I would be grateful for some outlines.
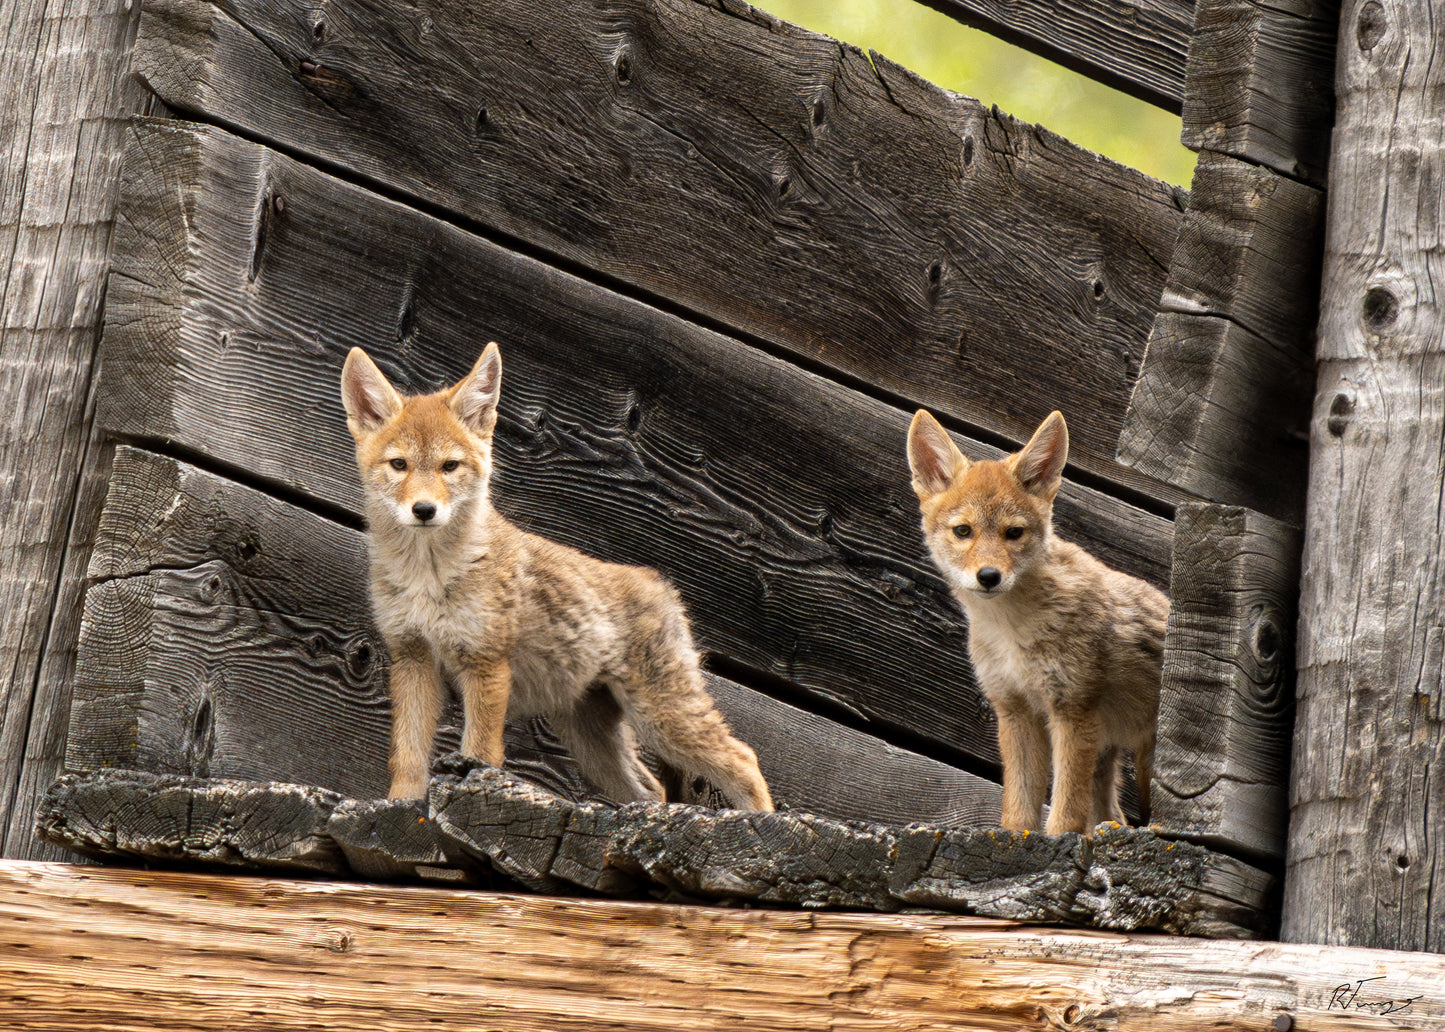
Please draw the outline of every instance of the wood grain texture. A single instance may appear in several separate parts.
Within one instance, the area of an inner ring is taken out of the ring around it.
[[[1445,173],[1445,77],[1436,30],[1445,13],[1437,3],[1394,8],[1368,1],[1347,3],[1342,10],[1337,84],[1338,98],[1318,347],[1319,376],[1311,426],[1311,467],[1300,604],[1298,703],[1292,767],[1290,836],[1283,935],[1293,941],[1364,944],[1445,952],[1445,924],[1440,919],[1445,857],[1438,831],[1445,819],[1445,738],[1440,705],[1445,692],[1445,529],[1440,518],[1445,501],[1445,356],[1438,291],[1445,216],[1439,184]]]
[[[64,673],[80,599],[63,587],[72,527],[77,521],[78,478],[90,435],[88,400],[114,216],[125,119],[144,105],[145,92],[129,75],[130,53],[139,13],[118,0],[82,3],[65,0],[13,0],[0,11],[0,135],[0,395],[7,403],[0,443],[0,550],[0,723],[0,850],[7,856],[32,855],[29,828],[35,792],[58,774],[67,683]]]
[[[341,875],[349,873],[341,850],[328,833],[329,819],[342,797],[327,790],[309,786],[110,771],[99,777],[64,776],[50,788],[39,808],[38,835],[89,857],[133,862],[194,863],[291,873]]]
[[[1222,152],[1317,186],[1325,185],[1335,101],[1333,83],[1339,0],[1290,0],[1267,3],[1256,0],[1196,0],[1193,29],[1189,42],[1186,83],[1183,95],[1183,143],[1192,149]]]
[[[1301,522],[1307,469],[1306,429],[1313,388],[1313,332],[1316,321],[1324,214],[1323,192],[1221,154],[1203,153],[1197,166],[1189,205],[1119,443],[1119,460],[1210,500],[1251,507],[1289,521]]]
[[[1178,114],[1186,100],[1186,56],[1190,47],[1196,5],[1188,0],[1130,0],[1124,3],[1092,2],[1038,3],[1003,0],[922,0],[927,6],[1119,90]]]
[[[1161,710],[1151,820],[1166,832],[1276,861],[1284,857],[1287,816],[1287,783],[1294,694],[1294,637],[1301,540],[1299,529],[1240,507],[1199,504],[1181,507],[1177,513],[1170,621],[1166,641],[1163,681],[1172,706]]]
[[[681,804],[573,802],[477,760],[451,754],[438,761],[425,805],[380,800],[358,803],[310,786],[107,770],[62,777],[40,807],[39,835],[88,856],[125,862],[216,865],[251,870],[438,880],[438,874],[550,893],[717,900],[741,904],[891,912],[917,905],[957,912],[1126,930],[1146,927],[1218,938],[1252,938],[1270,925],[1272,876],[1196,845],[1162,839],[1149,830],[1108,827],[1093,838],[836,820],[801,812],[747,812]]]
[[[1290,1015],[1296,1028],[1333,1032],[1445,1029],[1445,966],[1437,955],[1083,931],[1051,932],[1002,920],[947,916],[743,910],[601,900],[567,900],[439,889],[365,886],[8,862],[0,866],[0,977],[8,989],[0,1006],[8,1028],[62,1030],[104,1027],[117,1032],[223,1028],[405,1030],[424,1028],[585,1030],[956,1029],[1146,1028],[1168,1032],[1269,1029],[1277,1016]]]
[[[135,768],[163,773],[317,784],[361,800],[385,794],[388,723],[385,649],[371,624],[366,594],[364,539],[360,533],[172,459],[122,447],[92,563],[67,759],[69,769]],[[707,674],[708,686],[737,733],[754,747],[779,804],[841,818],[981,825],[997,823],[998,785]],[[508,726],[508,769],[560,796],[582,800],[594,798],[544,721],[530,720]],[[459,712],[448,706],[438,747],[456,747]]]
[[[787,25],[743,4],[680,0],[631,0],[602,8],[566,2],[472,5],[335,0],[322,7],[300,2],[154,0],[145,9],[136,66],[168,104],[376,183],[532,247],[646,299],[659,298],[806,360],[1022,443],[1050,409],[1089,413],[1071,437],[1078,466],[1154,493],[1162,490],[1113,462],[1117,437],[1177,234],[1184,193],[935,86],[875,55]]]
[[[901,727],[950,749],[995,762],[994,736],[968,666],[962,616],[925,553],[904,453],[909,412],[881,404],[756,350],[558,272],[217,130],[172,124],[139,125],[126,172],[128,230],[118,238],[113,300],[118,329],[106,335],[103,425],[119,432],[175,442],[256,477],[357,512],[360,489],[338,396],[339,366],[352,343],[364,343],[403,390],[433,389],[462,376],[487,338],[501,341],[505,372],[494,485],[499,508],[527,528],[607,559],[657,566],[678,585],[690,609],[701,646],[791,683],[823,704],[841,706],[882,729]],[[1167,578],[1170,523],[1094,490],[1068,484],[1056,509],[1060,531],[1112,564],[1162,585]],[[966,439],[959,445],[974,458],[1000,453]]]

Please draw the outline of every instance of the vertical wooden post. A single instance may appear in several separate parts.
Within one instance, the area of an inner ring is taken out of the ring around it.
[[[1445,274],[1445,54],[1437,55],[1436,26],[1445,20],[1443,0],[1409,4],[1348,0],[1342,12],[1337,63],[1338,110],[1329,177],[1328,212],[1299,631],[1298,706],[1291,789],[1291,819],[1282,935],[1288,940],[1445,952],[1445,852],[1439,836],[1445,825],[1445,739],[1442,735],[1442,660],[1445,654],[1445,351],[1440,296]]]
[[[0,841],[3,856],[40,858],[64,855],[31,839],[35,797],[60,772],[87,540],[103,492],[93,489],[104,460],[87,406],[100,323],[126,119],[145,104],[145,93],[128,71],[140,4],[134,0],[7,0],[0,11],[0,281],[0,591]]]

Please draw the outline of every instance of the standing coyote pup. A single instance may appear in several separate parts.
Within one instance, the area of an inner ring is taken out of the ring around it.
[[[342,398],[356,445],[370,531],[373,608],[392,655],[391,797],[423,797],[448,674],[459,689],[464,715],[462,751],[499,766],[503,763],[504,718],[544,714],[594,786],[616,801],[662,800],[663,789],[637,756],[637,736],[668,762],[710,780],[738,807],[771,811],[770,795],[752,750],[733,738],[704,688],[685,613],[675,590],[651,569],[609,564],[519,529],[491,507],[488,490],[501,370],[498,346],[491,342],[468,375],[449,389],[425,396],[401,397],[361,348],[351,349],[342,372]]]
[[[968,615],[970,656],[981,688],[996,712],[1003,769],[1002,826],[1012,830],[1038,829],[1052,765],[1053,785],[1046,833],[1091,832],[1101,820],[1125,821],[1117,798],[1121,749],[1131,749],[1135,756],[1141,804],[1147,814],[1168,599],[1148,583],[1105,566],[1081,548],[1053,537],[1050,517],[1069,449],[1067,429],[1061,413],[1050,413],[1022,451],[998,460],[971,462],[956,447],[942,426],[927,411],[918,411],[909,430],[908,455],[928,547]]]

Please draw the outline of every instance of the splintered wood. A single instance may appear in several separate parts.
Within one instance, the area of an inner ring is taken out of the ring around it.
[[[1165,840],[1144,829],[1110,828],[1089,841],[1078,835],[1050,836],[985,829],[840,821],[804,813],[722,811],[686,804],[613,804],[567,800],[487,765],[454,754],[439,761],[427,801],[344,801],[334,793],[303,786],[103,770],[62,778],[42,803],[39,835],[93,858],[217,864],[229,867],[491,885],[512,884],[543,892],[670,898],[889,912],[912,907],[1123,930],[1145,928],[1224,938],[1250,937],[1263,931],[1272,879],[1236,861],[1192,844]]]
[[[879,1029],[1052,1032],[1063,1029],[1204,1032],[1290,1028],[1320,1032],[1445,1029],[1445,969],[1436,956],[1371,950],[1039,929],[1004,920],[945,915],[753,910],[600,899],[565,899],[429,887],[347,885],[342,883],[0,862],[0,1018],[8,1032],[87,1028],[125,1031],[247,1029],[370,1032],[429,1028],[563,1032],[804,1032],[875,1032]]]

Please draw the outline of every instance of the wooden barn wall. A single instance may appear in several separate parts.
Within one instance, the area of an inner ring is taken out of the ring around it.
[[[359,524],[360,493],[336,384],[341,361],[354,343],[370,346],[404,389],[432,389],[464,374],[487,336],[503,339],[504,381],[495,487],[499,507],[530,528],[612,560],[649,562],[675,581],[689,604],[701,646],[796,693],[810,707],[905,733],[967,766],[995,764],[993,735],[968,665],[961,616],[923,550],[903,449],[909,414],[747,346],[593,285],[220,130],[185,123],[138,123],[125,178],[128,217],[117,244],[100,421],[131,439],[158,442],[281,491],[347,523]],[[1169,578],[1169,521],[1088,488],[1070,484],[1056,505],[1061,528],[1112,561],[1164,585]],[[976,457],[999,454],[984,444],[962,441]]]
[[[426,0],[414,6],[161,0],[146,5],[135,66],[170,106],[364,179],[454,220],[687,313],[827,374],[960,420],[993,442],[1025,440],[1052,407],[1076,414],[1071,461],[1081,472],[1173,500],[1184,496],[1114,462],[1115,446],[1183,215],[1184,193],[933,85],[880,57],[788,25],[741,4],[670,0],[591,6],[551,0],[529,4],[461,5]]]
[[[372,783],[385,729],[376,641],[368,637],[356,568],[358,493],[335,383],[347,347],[364,344],[404,389],[433,389],[463,372],[486,339],[502,340],[505,367],[498,503],[527,527],[609,558],[652,563],[679,583],[716,664],[713,686],[762,753],[791,758],[768,775],[825,812],[848,817],[900,812],[889,779],[914,794],[907,817],[974,824],[996,801],[994,736],[966,660],[963,619],[924,554],[901,445],[912,408],[932,407],[971,456],[992,456],[1024,439],[1052,407],[1069,415],[1075,452],[1057,514],[1063,533],[1117,565],[1176,590],[1176,651],[1161,724],[1161,805],[1178,831],[1255,856],[1277,856],[1281,703],[1291,682],[1277,658],[1292,589],[1289,529],[1230,505],[1193,509],[1180,543],[1170,515],[1196,491],[1227,502],[1255,475],[1176,473],[1202,451],[1192,438],[1152,469],[1114,459],[1165,288],[1208,317],[1249,327],[1249,274],[1279,266],[1291,223],[1261,209],[1194,208],[1191,245],[1185,194],[927,83],[884,60],[735,4],[669,0],[592,7],[547,3],[486,8],[156,0],[141,14],[134,66],[165,102],[219,128],[150,121],[129,133],[123,223],[110,290],[98,426],[161,455],[128,452],[108,499],[115,534],[93,560],[76,725],[99,737],[71,741],[72,760],[246,773],[255,753],[300,769],[313,760],[244,731],[285,723],[284,696],[248,691],[279,671],[282,683],[346,685],[345,723],[367,736],[358,763],[329,768],[351,791]],[[124,536],[167,511],[144,486],[168,463],[242,516],[201,522],[184,561],[127,552]],[[75,608],[112,448],[92,457],[69,562],[70,618],[55,625],[73,655]],[[282,583],[256,569],[305,557],[306,526],[325,528],[340,563]],[[69,684],[47,711],[51,734],[20,795],[29,796],[55,773]],[[1174,107],[1177,48],[1161,35],[1164,74],[1132,91]],[[1159,361],[1155,411],[1166,411],[1199,364],[1176,377]],[[836,775],[851,749],[878,775],[871,791]],[[11,853],[29,854],[27,802],[13,809]],[[1243,500],[1287,516],[1289,501],[1267,484]],[[1182,555],[1237,554],[1250,569],[1176,560]],[[549,763],[549,743],[522,727],[513,739]],[[275,651],[237,649],[255,630]],[[1204,258],[1180,266],[1175,238]],[[1307,191],[1288,213],[1319,208]]]

